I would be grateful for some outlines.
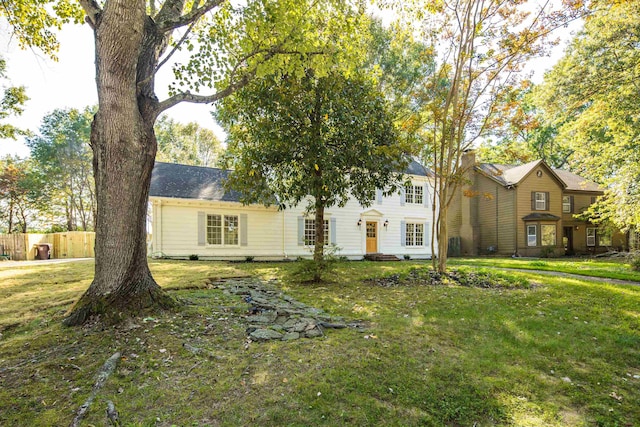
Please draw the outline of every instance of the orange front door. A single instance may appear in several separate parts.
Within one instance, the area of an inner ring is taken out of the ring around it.
[[[366,253],[378,253],[377,242],[377,222],[372,222],[366,221]]]

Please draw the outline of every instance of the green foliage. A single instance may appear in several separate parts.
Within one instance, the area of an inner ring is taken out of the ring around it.
[[[196,254],[192,254],[189,256],[189,260],[194,261],[195,261],[199,260],[199,256]]]
[[[10,124],[4,122],[8,117],[21,115],[23,111],[23,106],[29,98],[26,95],[26,91],[24,87],[3,87],[4,92],[0,101],[0,138],[7,138],[14,139],[18,135],[23,135],[27,133]],[[7,65],[5,60],[0,56],[0,81],[4,79]],[[3,7],[0,3],[0,9]]]
[[[300,81],[293,77],[266,77],[243,89],[223,102],[218,112],[218,117],[229,133],[226,165],[235,171],[230,176],[230,185],[241,191],[245,203],[273,203],[275,194],[282,205],[297,205],[310,196],[322,200],[325,206],[344,206],[351,196],[367,207],[374,200],[376,188],[385,188],[388,194],[396,189],[407,161],[407,147],[399,142],[384,99],[364,76],[348,78],[338,74],[317,78],[311,73]]]
[[[12,28],[13,32],[22,48],[31,47],[38,47],[47,55],[54,59],[58,59],[55,54],[59,46],[56,36],[55,31],[60,29],[63,23],[73,22],[78,24],[83,22],[84,13],[80,4],[71,0],[18,0],[9,2],[4,1],[0,2],[0,16],[5,17]]]
[[[523,164],[535,160],[542,159],[553,168],[563,168],[574,151],[569,147],[556,139],[558,131],[557,126],[548,120],[536,105],[532,94],[536,90],[530,81],[524,80],[521,84],[504,92],[497,102],[496,107],[498,112],[490,130],[490,137],[483,141],[477,151],[478,158],[481,162],[504,164]]]
[[[67,230],[89,230],[94,228],[95,190],[90,142],[91,124],[96,107],[88,107],[81,111],[74,109],[57,109],[43,118],[38,134],[25,139],[31,151],[31,157],[41,172],[46,178],[43,189],[47,194],[50,202],[49,208],[55,216],[54,223],[62,222]]]
[[[541,55],[547,46],[550,30],[561,26],[575,14],[574,6],[548,2],[533,14],[526,12],[527,2],[486,2],[479,0],[469,0],[454,3],[419,1],[410,2],[390,1],[407,25],[415,25],[415,34],[421,34],[425,43],[436,56],[434,70],[421,92],[413,97],[420,107],[414,116],[416,122],[420,124],[425,164],[435,171],[434,184],[440,225],[432,237],[437,239],[439,258],[433,261],[441,273],[446,271],[448,239],[447,214],[455,192],[464,182],[464,170],[460,161],[464,151],[475,146],[477,140],[487,136],[503,122],[499,107],[514,91],[522,77],[520,73],[527,61]]]
[[[46,177],[42,173],[35,165],[31,159],[21,159],[8,156],[0,160],[0,213],[0,217],[7,226],[1,227],[8,233],[18,232],[25,233],[29,231],[29,227],[32,221],[36,220],[39,213],[46,212],[48,199],[44,191]]]
[[[324,208],[332,206],[343,206],[353,197],[364,206],[370,205],[378,188],[389,194],[396,190],[402,178],[402,173],[408,162],[409,146],[399,141],[385,98],[365,75],[352,74],[349,78],[337,72],[324,77],[317,77],[314,71],[309,70],[302,80],[292,76],[270,76],[259,79],[222,102],[216,115],[229,133],[226,166],[234,171],[230,174],[228,185],[240,192],[244,203],[261,203],[269,205],[277,201],[281,208],[306,203],[307,210],[316,213],[316,249],[314,257],[318,263],[322,256],[324,237],[322,231]]]
[[[215,165],[222,151],[221,142],[211,130],[201,127],[196,123],[192,122],[185,125],[175,121],[167,116],[162,116],[157,121],[154,127],[158,145],[158,150],[156,156],[158,161],[191,165],[211,167]]]
[[[637,254],[637,253],[632,256],[631,257],[629,263],[631,270],[635,271],[640,272],[640,254]]]
[[[354,37],[355,34],[367,34],[360,1],[356,0],[330,0],[319,2],[308,0],[285,0],[273,2],[251,0],[241,4],[223,2],[215,9],[215,13],[204,16],[192,30],[192,36],[186,39],[180,49],[190,52],[190,61],[174,67],[175,82],[170,87],[171,95],[184,91],[201,92],[212,89],[221,90],[237,83],[248,76],[260,78],[274,74],[281,75],[292,73],[299,78],[304,76],[305,69],[313,68],[319,77],[325,75],[338,64],[344,69],[352,69],[364,52],[366,40],[361,37]]]
[[[330,245],[324,250],[323,257],[320,261],[301,257],[297,259],[294,266],[289,273],[289,280],[300,283],[320,283],[332,280],[335,276],[336,271],[342,263],[346,261],[344,257],[336,256],[340,248],[335,245]]]
[[[366,278],[365,283],[384,286],[384,287],[397,286],[408,286],[417,284],[421,285],[442,286],[460,286],[484,288],[515,289],[529,289],[532,285],[527,279],[520,275],[490,270],[464,267],[454,268],[445,273],[439,273],[426,266],[412,267],[405,272],[397,273],[387,273],[380,277]]]
[[[590,213],[602,220],[609,220],[622,229],[640,225],[640,106],[637,101],[638,68],[640,64],[640,52],[637,47],[640,42],[640,2],[629,1],[612,3],[595,2],[593,12],[587,19],[583,30],[571,43],[564,58],[545,77],[544,83],[539,89],[536,102],[542,108],[547,119],[558,127],[558,142],[572,149],[571,167],[582,175],[607,187],[607,197],[599,201]]]

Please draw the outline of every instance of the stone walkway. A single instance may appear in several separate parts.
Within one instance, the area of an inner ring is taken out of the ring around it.
[[[326,329],[334,329],[351,328],[362,329],[362,324],[357,322],[345,323],[344,319],[337,317],[332,317],[322,310],[302,303],[283,293],[274,286],[275,281],[263,282],[255,278],[236,278],[213,281],[208,284],[223,290],[224,294],[239,296],[248,306],[248,311],[246,319],[249,324],[247,331],[249,338],[254,341],[283,340],[293,340],[301,338],[314,338],[323,336]]]

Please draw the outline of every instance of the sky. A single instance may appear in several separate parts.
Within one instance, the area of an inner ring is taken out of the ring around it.
[[[93,33],[88,25],[66,25],[59,34],[60,48],[58,55],[59,61],[55,62],[34,50],[21,50],[15,41],[11,39],[9,26],[5,23],[0,25],[0,55],[7,60],[7,80],[0,82],[1,85],[26,86],[28,100],[23,115],[7,119],[16,126],[36,132],[44,116],[56,109],[73,108],[82,109],[87,106],[97,104],[97,96],[95,80]],[[221,140],[225,139],[224,131],[217,125],[211,115],[211,106],[198,104],[181,103],[166,112],[169,116],[182,123],[197,122],[203,127],[213,130]],[[575,23],[559,34],[562,40],[549,58],[541,58],[530,66],[535,73],[535,80],[540,81],[545,71],[549,70],[561,57],[572,32],[579,28],[579,24]],[[0,157],[9,154],[26,157],[30,154],[22,137],[17,140],[0,139]],[[167,64],[156,79],[156,91],[161,100],[167,96],[163,91],[169,82],[171,67]]]
[[[88,25],[67,25],[59,34],[60,47],[58,63],[53,61],[36,50],[21,50],[15,41],[8,37],[9,31],[6,26],[0,25],[0,55],[7,60],[7,80],[1,81],[1,85],[25,86],[29,100],[22,115],[8,119],[15,126],[36,132],[44,116],[56,109],[74,108],[81,109],[87,106],[97,104],[97,94],[95,80],[93,33]],[[182,103],[166,112],[169,116],[182,123],[197,122],[203,127],[213,130],[224,141],[224,133],[211,116],[211,107],[207,105]],[[9,154],[25,157],[30,154],[21,137],[17,141],[0,138],[0,157]],[[165,72],[159,75],[156,86],[160,100],[167,96],[161,91],[169,82],[171,66],[165,65]]]

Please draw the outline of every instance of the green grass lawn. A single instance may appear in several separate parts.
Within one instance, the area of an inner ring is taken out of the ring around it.
[[[634,281],[640,282],[640,271],[632,271],[627,259],[596,258],[559,258],[543,259],[521,258],[498,258],[488,257],[486,258],[449,258],[449,264],[453,266],[458,265],[465,265],[504,268],[510,268],[561,272],[580,275]]]
[[[295,263],[235,263],[152,261],[150,266],[158,282],[186,303],[178,311],[142,316],[117,326],[88,325],[80,328],[63,328],[59,321],[72,302],[90,283],[92,262],[0,270],[0,425],[33,426],[69,425],[79,407],[90,394],[96,371],[115,351],[123,352],[119,366],[96,398],[83,425],[105,425],[106,400],[114,401],[124,425],[142,426],[239,425],[280,426],[350,425],[431,426],[640,426],[640,286],[627,286],[517,272],[507,273],[530,279],[533,288],[512,290],[411,284],[389,287],[366,285],[362,279],[406,273],[411,268],[430,264],[415,262],[384,263],[354,262],[340,264],[331,283],[316,285],[296,284],[289,273]],[[323,338],[287,342],[247,343],[242,300],[205,285],[206,278],[244,276],[279,279],[279,287],[288,295],[335,315],[368,322],[368,330],[328,330]],[[183,348],[185,342],[207,349],[212,356],[194,355]],[[614,268],[599,263],[584,263],[584,272]],[[455,261],[478,266],[477,260]]]

